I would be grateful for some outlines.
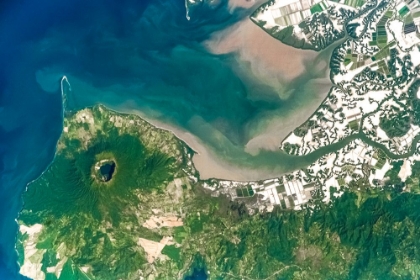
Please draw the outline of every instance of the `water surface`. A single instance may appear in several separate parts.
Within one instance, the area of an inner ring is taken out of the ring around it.
[[[232,167],[225,176],[240,177],[244,167],[254,169],[254,177],[277,174],[308,163],[310,159],[297,159],[289,161],[290,157],[274,150],[283,136],[297,123],[303,121],[326,95],[330,84],[325,80],[330,50],[323,53],[294,52],[286,63],[298,63],[300,68],[292,74],[284,72],[284,66],[279,59],[279,68],[267,64],[263,57],[258,55],[262,52],[273,54],[275,48],[251,52],[245,44],[234,46],[225,42],[245,26],[250,10],[234,8],[225,1],[210,6],[204,5],[190,11],[191,21],[186,20],[183,0],[63,1],[36,0],[17,1],[2,1],[0,8],[0,121],[0,196],[3,202],[0,207],[0,279],[12,279],[17,277],[16,257],[13,249],[17,227],[14,220],[22,204],[20,196],[27,183],[37,177],[53,159],[55,144],[61,132],[61,101],[59,82],[62,75],[67,75],[72,87],[69,104],[74,109],[101,103],[122,111],[137,111],[151,119],[166,124],[194,137],[205,151],[211,155],[216,165]],[[218,170],[204,161],[202,174],[219,177]]]

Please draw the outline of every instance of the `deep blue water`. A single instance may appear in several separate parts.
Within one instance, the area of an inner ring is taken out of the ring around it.
[[[19,279],[14,244],[17,227],[14,221],[22,204],[20,197],[27,183],[37,177],[47,166],[53,157],[55,145],[61,130],[61,97],[59,93],[59,78],[63,73],[87,78],[92,84],[102,87],[116,83],[133,82],[140,74],[151,83],[158,84],[161,79],[180,79],[168,73],[161,75],[156,73],[162,67],[171,66],[155,66],[154,60],[163,59],[165,64],[171,64],[166,55],[176,46],[181,46],[183,41],[192,44],[206,38],[211,30],[217,30],[222,22],[236,20],[223,12],[215,11],[214,24],[204,25],[206,20],[203,16],[199,21],[186,25],[184,4],[183,0],[157,1],[152,5],[146,0],[106,1],[79,1],[22,0],[22,1],[1,1],[0,6],[0,154],[0,279]],[[150,8],[146,16],[142,16],[146,8]],[[138,61],[129,61],[135,56]],[[202,25],[202,28],[190,28]],[[204,13],[210,17],[212,13]]]
[[[218,56],[207,53],[200,43],[214,32],[230,26],[245,16],[246,12],[241,9],[229,14],[225,1],[216,7],[201,6],[191,12],[191,21],[186,21],[184,0],[122,0],[118,1],[102,0],[75,0],[71,1],[31,0],[8,1],[2,0],[0,4],[0,214],[0,279],[14,279],[18,277],[14,244],[17,227],[14,221],[22,205],[20,197],[27,183],[37,177],[46,168],[53,158],[55,145],[61,130],[61,98],[59,90],[59,81],[63,74],[68,76],[74,93],[69,99],[72,108],[88,106],[99,102],[116,107],[126,106],[142,110],[164,121],[168,121],[195,134],[215,150],[227,157],[233,158],[241,152],[243,157],[243,145],[249,140],[247,132],[257,117],[290,107],[294,97],[304,99],[309,86],[307,82],[316,75],[303,76],[291,82],[290,88],[296,93],[291,100],[282,100],[257,81],[251,85],[254,91],[250,99],[248,95],[249,82],[245,83],[236,75],[232,65],[236,63],[230,55]]]

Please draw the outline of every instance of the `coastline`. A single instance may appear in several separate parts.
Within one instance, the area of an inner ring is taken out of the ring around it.
[[[236,161],[224,158],[223,154],[218,154],[211,146],[207,145],[198,137],[181,127],[161,121],[138,108],[122,103],[117,105],[103,100],[98,102],[117,112],[124,113],[133,113],[139,116],[154,126],[169,131],[186,144],[197,153],[193,157],[193,162],[200,175],[201,179],[215,178],[238,181],[250,181],[261,180],[280,176],[283,172],[284,163],[277,166],[262,166],[258,164],[255,168],[245,161],[261,153],[278,151],[282,142],[294,129],[302,124],[313,114],[329,93],[331,83],[328,79],[329,70],[323,76],[317,77],[310,76],[314,83],[321,84],[321,88],[328,87],[328,90],[323,90],[313,93],[313,102],[307,102],[305,94],[300,97],[290,109],[282,108],[289,112],[282,116],[276,111],[259,126],[255,126],[247,131],[249,139],[243,148],[244,155]],[[274,57],[277,52],[275,46],[281,45],[286,49],[297,55],[299,63],[293,67],[293,73],[290,73],[290,68],[286,66],[276,71],[272,70],[267,72],[252,71],[255,79],[265,77],[266,81],[273,87],[283,83],[287,84],[292,81],[298,82],[298,78],[304,70],[304,66],[311,60],[324,69],[319,53],[311,51],[294,50],[293,48],[273,39],[264,31],[259,28],[247,18],[244,22],[254,27],[251,33],[243,37],[237,34],[243,40],[255,32],[268,40],[273,40],[273,49],[271,53]],[[67,77],[63,76],[61,80],[61,92],[63,100],[63,117],[68,109],[73,109],[67,102],[69,97],[64,91],[64,81],[71,91],[71,86]],[[220,53],[242,52],[237,47],[227,42],[222,49],[212,51]],[[251,53],[246,55],[248,62],[255,61],[257,50],[254,45]],[[260,65],[260,70],[270,64],[271,59],[266,57],[264,63]],[[308,54],[301,59],[300,52]],[[290,76],[285,76],[287,72]],[[234,31],[230,28],[229,32]]]
[[[197,137],[181,128],[175,126],[149,117],[139,110],[133,109],[125,110],[122,108],[113,108],[111,109],[121,113],[135,114],[157,128],[169,131],[191,148],[196,153],[193,157],[193,163],[200,175],[200,179],[204,180],[213,178],[237,181],[253,181],[267,179],[274,177],[279,176],[278,172],[268,170],[260,169],[257,170],[232,164],[224,160],[219,157]]]
[[[154,127],[168,131],[172,133],[181,141],[191,148],[195,153],[192,160],[195,167],[199,173],[202,180],[213,178],[237,181],[254,181],[267,179],[277,177],[282,173],[279,170],[267,168],[253,168],[239,165],[222,158],[214,151],[203,143],[199,138],[186,130],[171,124],[163,122],[155,118],[151,117],[144,112],[131,106],[124,104],[124,103],[116,106],[105,102],[99,102],[96,104],[101,104],[118,113],[125,114],[134,114],[140,117]],[[62,97],[62,117],[64,121],[66,111],[73,111],[66,104],[68,96],[64,89],[63,83],[66,82],[71,91],[71,84],[66,76],[62,76],[60,84],[60,90]],[[50,163],[41,175],[47,170],[51,163]],[[82,107],[90,107],[95,105]],[[28,186],[32,181],[27,184]]]
[[[52,159],[41,173],[33,179],[26,183],[25,187],[23,191],[19,197],[22,202],[22,207],[17,214],[14,220],[16,224],[16,229],[14,243],[14,251],[16,256],[19,256],[18,248],[17,247],[18,235],[20,231],[20,226],[18,222],[19,216],[23,208],[24,204],[23,198],[23,194],[28,191],[28,187],[35,181],[39,178],[44,175],[44,174],[50,167],[54,161],[56,156],[58,139],[55,145],[54,150],[54,155]],[[61,110],[62,111],[61,118],[61,126],[63,130],[64,121],[67,105],[66,107],[67,97],[64,92],[63,87],[63,83],[66,82],[71,90],[70,82],[68,80],[67,76],[64,75],[60,80],[60,91],[62,103]],[[17,271],[21,276],[20,271],[21,267],[17,258],[16,260],[17,267],[19,270]]]

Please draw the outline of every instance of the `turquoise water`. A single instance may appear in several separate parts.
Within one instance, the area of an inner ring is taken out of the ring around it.
[[[0,279],[13,279],[18,277],[14,241],[17,228],[14,221],[21,206],[20,196],[28,182],[38,176],[53,159],[55,145],[61,130],[61,98],[59,88],[59,81],[63,74],[69,77],[73,92],[67,103],[74,109],[95,104],[100,102],[115,108],[138,109],[153,117],[180,127],[196,135],[221,157],[240,165],[287,170],[310,162],[310,158],[294,159],[278,153],[264,152],[255,158],[244,152],[244,146],[251,137],[251,132],[260,131],[268,118],[284,115],[293,115],[294,109],[309,104],[313,99],[314,79],[324,76],[307,64],[306,71],[290,83],[285,90],[292,93],[288,100],[280,99],[278,94],[255,79],[244,74],[238,76],[234,70],[244,66],[231,55],[212,55],[201,44],[215,32],[229,27],[246,16],[249,11],[237,9],[230,15],[226,1],[217,6],[209,7],[205,4],[190,12],[191,21],[186,21],[184,0],[62,1],[41,0],[37,1],[4,1],[0,6],[0,108],[0,196],[3,202],[0,207]],[[320,55],[318,60],[328,62],[329,51]]]

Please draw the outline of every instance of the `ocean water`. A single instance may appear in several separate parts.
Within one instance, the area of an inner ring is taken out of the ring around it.
[[[55,145],[61,131],[62,102],[59,87],[60,78],[64,75],[68,77],[72,87],[72,95],[68,97],[68,104],[73,110],[100,102],[117,109],[140,110],[149,116],[174,125],[192,133],[222,158],[241,166],[278,168],[284,171],[310,162],[311,158],[293,159],[277,152],[261,152],[256,158],[245,152],[245,144],[261,129],[268,120],[283,114],[292,117],[295,109],[309,105],[315,98],[313,93],[316,79],[322,78],[325,73],[308,64],[303,74],[291,81],[285,89],[290,97],[285,98],[245,71],[246,67],[232,54],[216,55],[209,52],[203,45],[214,33],[226,29],[249,15],[249,9],[231,9],[227,1],[213,1],[212,5],[204,4],[190,11],[191,21],[186,21],[184,0],[163,0],[81,1],[22,0],[18,1],[0,1],[0,197],[0,279],[19,279],[14,244],[17,227],[14,221],[22,205],[20,197],[28,182],[36,178],[46,168],[53,158]],[[328,52],[320,55],[317,59],[327,65],[329,57]]]

